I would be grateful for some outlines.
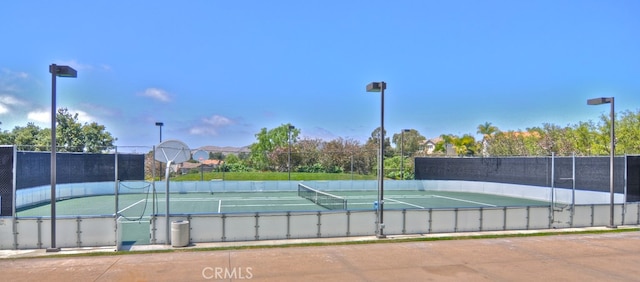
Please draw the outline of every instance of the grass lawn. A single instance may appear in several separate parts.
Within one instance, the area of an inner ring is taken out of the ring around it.
[[[219,179],[230,180],[246,180],[250,181],[265,180],[289,180],[289,173],[285,172],[216,172],[207,172],[202,174],[198,173],[191,173],[171,178],[175,181],[194,181]],[[292,180],[373,180],[377,179],[375,175],[368,175],[341,173],[307,173],[291,172],[290,176]]]

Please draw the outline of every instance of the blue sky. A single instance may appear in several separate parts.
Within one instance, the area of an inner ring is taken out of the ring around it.
[[[5,131],[32,122],[44,128],[50,127],[51,81],[48,64],[70,65],[79,71],[76,79],[58,78],[58,106],[80,114],[80,121],[104,124],[119,146],[150,146],[159,143],[157,121],[164,122],[163,139],[179,139],[194,149],[203,145],[244,146],[256,142],[255,135],[262,128],[273,128],[289,122],[301,130],[301,137],[330,140],[340,137],[365,141],[380,124],[380,94],[365,92],[366,83],[384,80],[389,84],[385,96],[385,127],[388,137],[404,128],[416,129],[428,139],[444,134],[476,134],[477,125],[489,121],[502,130],[518,130],[550,123],[562,126],[597,119],[602,114],[608,114],[608,106],[586,106],[587,98],[615,96],[617,111],[640,109],[640,1],[519,1],[503,0],[475,1],[254,1],[4,1],[0,6],[0,34],[3,41],[0,56],[0,128]]]

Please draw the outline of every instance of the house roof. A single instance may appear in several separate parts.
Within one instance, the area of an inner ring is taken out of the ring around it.
[[[428,139],[423,141],[422,144],[426,144],[430,143],[435,145],[436,144],[441,141],[442,141],[442,138],[438,137],[430,139]]]
[[[206,165],[220,165],[225,162],[224,161],[215,159],[207,159],[209,160],[204,160],[200,162],[201,164]]]
[[[188,169],[195,168],[199,167],[203,165],[208,166],[215,166],[223,164],[224,162],[220,160],[203,160],[203,161],[198,163],[186,162],[182,163],[182,168]]]

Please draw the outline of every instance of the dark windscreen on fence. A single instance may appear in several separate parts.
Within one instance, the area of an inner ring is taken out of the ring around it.
[[[552,183],[552,168],[554,168],[553,175],[554,186],[561,188],[572,188],[573,168],[573,157],[549,157],[499,157],[477,158],[449,158],[427,157],[415,159],[415,178],[419,180],[451,180],[480,181],[517,184],[550,187]],[[609,171],[609,157],[575,157],[575,181],[577,189],[596,191],[609,191],[610,184]],[[624,157],[616,157],[614,163],[614,185],[616,193],[623,193],[625,181]],[[637,169],[640,165],[640,160],[633,159],[633,164]],[[636,180],[638,172],[636,168],[634,172],[629,171],[628,175],[636,174]],[[628,191],[633,190],[629,184]]]
[[[0,146],[0,216],[11,216],[13,213],[13,167],[14,147]]]
[[[627,201],[631,202],[635,202],[640,201],[640,156],[627,156],[627,191],[628,189]]]
[[[116,154],[80,153],[56,153],[56,183],[75,183],[92,182],[115,181],[116,158]],[[16,160],[16,189],[40,186],[50,184],[51,179],[50,162],[51,156],[49,152],[18,152]],[[118,154],[118,180],[144,180],[144,155],[140,154]]]

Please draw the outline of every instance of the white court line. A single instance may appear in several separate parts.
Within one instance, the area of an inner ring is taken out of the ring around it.
[[[171,201],[169,202],[202,202],[215,201],[215,199],[211,198],[174,198],[169,200]]]
[[[407,196],[395,195],[389,195],[395,199],[422,199],[435,197],[432,195],[417,195]],[[364,196],[348,196],[345,198],[352,199],[362,199],[366,200],[371,199],[377,199],[376,195],[366,195]]]
[[[218,203],[218,213],[221,213],[222,201],[223,200],[219,200]]]
[[[385,200],[392,201],[398,203],[407,205],[423,209],[426,207],[419,206],[414,204],[411,204],[406,202],[400,201],[393,199],[389,198],[385,198]]]
[[[211,198],[172,198],[171,197],[170,202],[202,202],[211,201],[215,201],[215,199]],[[158,201],[167,201],[164,199],[158,199]]]
[[[246,200],[255,201],[268,201],[295,200],[299,200],[302,198],[300,197],[219,197],[226,200],[235,201],[248,201]]]
[[[490,204],[479,202],[472,201],[461,199],[448,197],[444,196],[434,195],[434,197],[442,198],[451,200],[465,202],[482,205],[493,207],[497,207],[497,205]]]
[[[294,198],[221,198],[219,199],[224,199],[226,201],[276,201],[295,200],[299,200],[303,198],[297,197]],[[172,198],[171,197],[170,202],[198,202],[215,201],[219,201],[213,198]],[[163,199],[158,199],[158,201],[165,201],[164,197]]]
[[[236,205],[225,205],[225,207],[270,207],[276,206],[274,207],[293,206],[316,206],[316,204],[312,203],[306,203],[304,204],[256,204]]]
[[[120,213],[121,213],[126,210],[140,203],[145,201],[144,198],[143,200],[139,200],[139,201],[132,204],[117,212]]]

